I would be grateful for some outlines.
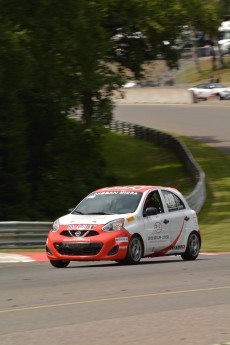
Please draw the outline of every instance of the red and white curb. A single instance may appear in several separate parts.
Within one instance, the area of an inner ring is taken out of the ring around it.
[[[17,263],[36,262],[44,262],[49,261],[45,252],[21,252],[19,253],[0,253],[0,264],[3,263]],[[205,253],[201,253],[198,255],[203,256],[214,256],[219,255],[230,254],[230,252],[209,252]]]
[[[46,253],[42,252],[25,252],[21,253],[0,253],[0,263],[11,263],[30,262],[43,262],[48,261],[48,259]]]

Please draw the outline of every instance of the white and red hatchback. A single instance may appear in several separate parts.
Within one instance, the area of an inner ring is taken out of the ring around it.
[[[139,185],[135,186],[117,186],[101,188],[89,194],[68,214],[56,220],[48,234],[46,245],[46,252],[51,264],[58,268],[65,267],[72,261],[88,261],[107,260],[130,264],[137,264],[143,257],[154,257],[170,255],[180,255],[185,260],[195,260],[199,254],[201,243],[201,237],[196,212],[190,208],[182,194],[174,188],[158,186],[150,186]]]

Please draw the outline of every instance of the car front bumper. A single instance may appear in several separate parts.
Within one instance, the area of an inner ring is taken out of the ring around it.
[[[50,260],[59,260],[82,261],[114,260],[115,261],[124,260],[126,256],[130,235],[127,230],[123,229],[118,231],[110,232],[102,232],[96,236],[84,238],[80,237],[75,238],[71,237],[63,237],[58,233],[50,231],[47,240],[46,245],[46,249],[47,255]]]

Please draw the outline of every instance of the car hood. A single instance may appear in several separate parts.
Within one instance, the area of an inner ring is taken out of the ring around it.
[[[221,44],[229,44],[230,43],[230,39],[221,39],[223,40],[219,40],[218,43]]]
[[[113,220],[126,217],[131,214],[125,214],[105,215],[79,215],[69,214],[59,218],[59,221],[60,225],[75,224],[105,224]]]

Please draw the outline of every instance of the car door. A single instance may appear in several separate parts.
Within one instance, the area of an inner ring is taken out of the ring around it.
[[[210,97],[211,93],[212,95],[212,90],[210,90],[209,86],[207,84],[203,84],[199,86],[197,90],[197,96],[200,98],[206,98]]]
[[[165,219],[167,230],[168,235],[169,233],[171,243],[169,248],[166,249],[170,250],[173,249],[177,250],[179,248],[183,249],[184,243],[184,234],[186,230],[187,223],[186,214],[185,210],[186,208],[183,202],[176,194],[171,191],[163,189],[161,192],[162,196],[162,200],[165,205]]]
[[[153,192],[153,197],[151,200],[151,193],[147,196],[145,204],[143,208],[143,213],[144,229],[145,229],[143,237],[145,245],[145,255],[150,255],[156,253],[169,246],[171,242],[171,235],[169,231],[168,220],[166,219],[166,215],[162,201],[160,195],[158,191]],[[146,207],[153,207],[157,208],[158,212],[156,215],[146,216],[145,213],[146,202],[150,203]],[[156,206],[155,202],[158,202],[158,206]],[[154,204],[151,203],[154,201]]]

